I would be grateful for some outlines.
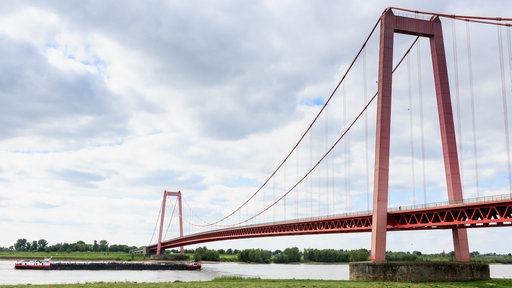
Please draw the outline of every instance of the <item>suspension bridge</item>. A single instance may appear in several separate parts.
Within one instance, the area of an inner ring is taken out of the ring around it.
[[[456,262],[470,262],[467,229],[479,228],[498,229],[512,225],[512,181],[509,109],[512,95],[512,61],[511,18],[501,18],[452,15],[387,8],[375,24],[351,62],[343,63],[341,76],[330,94],[325,97],[316,115],[277,167],[240,205],[212,221],[211,212],[193,206],[180,191],[172,192],[165,191],[159,216],[158,240],[146,248],[159,255],[162,250],[213,241],[275,236],[367,232],[371,232],[371,262],[385,262],[387,231],[445,229],[452,231]],[[173,239],[165,239],[164,226],[168,197],[174,197],[174,207],[168,225],[180,228]],[[218,207],[219,212],[227,207]]]

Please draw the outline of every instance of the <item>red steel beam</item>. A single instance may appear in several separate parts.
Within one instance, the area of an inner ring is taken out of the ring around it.
[[[405,213],[397,212],[390,212],[388,215],[388,226],[395,230],[412,230],[425,229],[450,228],[454,229],[461,228],[484,227],[509,226],[512,225],[512,203],[509,201],[486,203],[470,204],[447,207],[432,208],[423,210],[409,211]]]
[[[439,229],[477,228],[512,226],[512,199],[485,202],[455,205],[421,209],[393,211],[387,213],[387,231]],[[172,248],[187,245],[216,241],[250,238],[299,235],[341,233],[368,232],[372,231],[372,213],[353,216],[344,216],[320,219],[300,220],[293,222],[283,222],[216,230],[185,236],[161,242],[161,249]],[[156,250],[158,245],[154,244],[147,247],[152,251]]]

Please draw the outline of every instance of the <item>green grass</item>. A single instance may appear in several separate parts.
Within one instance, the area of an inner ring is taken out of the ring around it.
[[[79,288],[79,287],[98,288],[125,288],[129,287],[148,288],[153,288],[176,287],[181,288],[204,287],[213,288],[236,287],[259,287],[266,288],[289,287],[297,287],[306,288],[310,287],[319,288],[343,287],[364,288],[375,288],[379,287],[400,288],[408,287],[413,288],[455,287],[491,287],[495,288],[508,287],[512,287],[512,280],[506,279],[495,279],[483,281],[459,282],[433,283],[406,283],[384,282],[350,281],[320,280],[266,280],[255,278],[223,277],[211,281],[199,282],[178,282],[156,283],[135,283],[131,282],[111,283],[62,284],[48,285],[0,285],[0,287],[17,287],[15,288],[28,287]]]

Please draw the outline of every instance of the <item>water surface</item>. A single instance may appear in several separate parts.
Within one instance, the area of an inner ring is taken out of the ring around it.
[[[14,260],[0,260],[0,284],[61,284],[95,282],[141,282],[208,281],[221,276],[257,277],[265,279],[310,279],[333,280],[349,280],[349,264],[252,264],[230,263],[203,263],[203,269],[199,271],[115,271],[105,270],[101,271],[81,270],[62,271],[56,270],[40,271],[36,270],[14,270]],[[512,265],[506,265],[490,264],[491,278],[507,278],[512,279]]]

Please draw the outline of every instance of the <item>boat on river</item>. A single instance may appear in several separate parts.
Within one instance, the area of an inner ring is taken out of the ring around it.
[[[39,260],[21,260],[16,262],[15,265],[15,269],[30,269],[43,270],[47,270],[51,269],[51,264],[50,262],[51,258],[45,258],[43,261]]]
[[[50,263],[51,258],[47,258],[42,261],[40,260],[22,260],[15,263],[15,269],[49,270],[201,270],[201,264],[197,262],[180,263],[170,262],[132,262],[134,261],[120,262],[116,261],[112,262],[86,262],[82,261],[74,262],[54,262]]]
[[[197,270],[201,269],[201,264],[198,262],[190,262],[185,264],[185,269],[188,270]]]

